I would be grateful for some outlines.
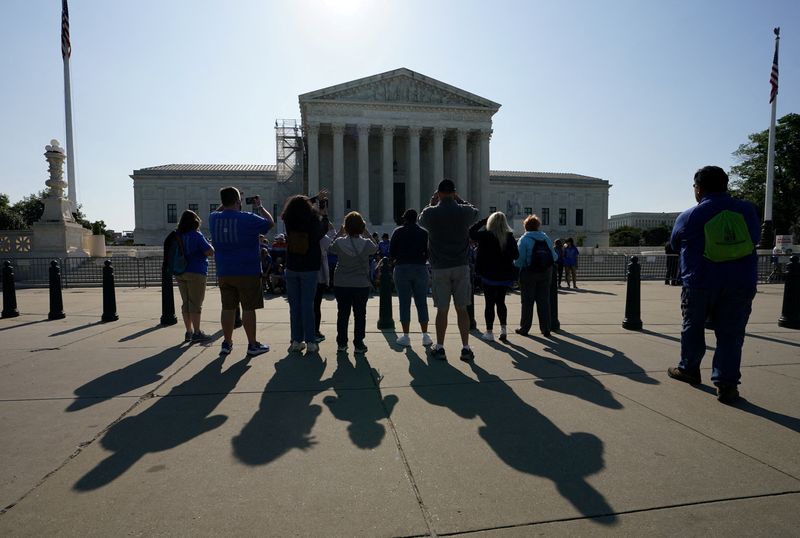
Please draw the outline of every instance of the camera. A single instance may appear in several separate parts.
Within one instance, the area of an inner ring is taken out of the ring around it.
[[[246,197],[245,199],[245,203],[249,205],[255,205],[257,196],[253,196],[251,197]]]

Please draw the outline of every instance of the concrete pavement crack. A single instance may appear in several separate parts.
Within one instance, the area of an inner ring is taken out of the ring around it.
[[[378,394],[378,398],[382,407],[395,442],[396,447],[403,463],[408,480],[417,501],[422,516],[428,531],[427,536],[436,537],[437,535],[433,525],[432,517],[424,501],[420,490],[403,447],[395,424],[381,394],[381,389],[379,384],[382,377],[376,380],[372,373],[373,369],[366,356],[365,359],[370,368],[370,375],[374,385],[374,389]]]
[[[204,348],[187,360],[183,365],[170,375],[163,380],[160,384],[150,391],[138,398],[131,406],[112,422],[102,429],[88,441],[79,442],[77,448],[60,464],[56,468],[49,472],[32,487],[12,503],[0,509],[0,518],[2,516],[40,487],[51,477],[61,470],[70,462],[83,452],[83,450],[93,444],[111,428],[125,418],[144,402],[154,397],[155,391],[167,383],[190,364],[198,357],[203,354]]]
[[[788,491],[778,492],[757,495],[721,498],[708,500],[674,504],[644,508],[611,512],[606,514],[600,514],[592,516],[580,516],[561,518],[524,523],[505,525],[442,533],[438,536],[453,536],[507,529],[521,528],[556,523],[561,523],[599,519],[606,517],[661,511],[679,508],[745,500],[766,498],[800,494],[800,490],[792,490]]]

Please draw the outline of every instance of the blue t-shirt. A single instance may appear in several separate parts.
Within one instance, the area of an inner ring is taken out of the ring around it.
[[[216,268],[218,276],[246,276],[261,275],[261,263],[259,234],[266,234],[271,228],[269,221],[255,214],[232,210],[225,210],[211,213],[208,220],[213,244],[215,251]]]
[[[211,249],[211,246],[199,230],[195,230],[184,234],[179,234],[182,240],[184,252],[187,260],[187,266],[185,272],[207,275],[208,269],[208,261],[205,252]]]

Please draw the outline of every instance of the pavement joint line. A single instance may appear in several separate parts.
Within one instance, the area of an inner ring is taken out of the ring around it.
[[[185,368],[204,352],[200,351],[174,372],[163,380],[161,383],[152,390],[138,398],[131,406],[118,417],[109,424],[103,428],[89,440],[78,443],[77,448],[59,465],[54,469],[46,474],[33,486],[26,492],[21,495],[17,500],[6,506],[0,509],[0,518],[15,506],[21,502],[46,482],[52,476],[58,472],[83,452],[83,450],[93,444],[115,425],[125,418],[144,402],[154,397],[154,392],[170,380]]]
[[[800,377],[791,375],[781,372],[779,372],[772,370],[768,367],[764,369],[771,373],[776,375],[780,375],[791,379],[800,380]],[[784,365],[767,365],[770,366],[786,366]],[[789,365],[795,365],[798,363],[794,363],[792,364],[786,364]]]
[[[407,478],[417,501],[422,516],[428,530],[428,536],[434,537],[438,536],[433,524],[433,519],[424,501],[419,487],[414,476],[410,463],[402,445],[396,426],[389,411],[386,406],[384,400],[381,396],[381,388],[379,384],[380,380],[376,380],[372,372],[374,369],[366,356],[365,359],[370,369],[370,376],[373,383],[374,389],[378,394],[378,398],[393,436],[397,449],[404,466]]]
[[[620,396],[644,408],[684,427],[710,440],[757,462],[799,482],[800,478],[790,473],[763,461],[756,457],[734,447],[727,443],[713,437],[696,428],[684,423],[677,419],[665,414],[642,403],[633,398],[615,390],[607,389],[612,393]]]
[[[549,524],[591,520],[614,516],[618,516],[670,510],[680,508],[730,502],[800,494],[800,490],[785,491],[746,496],[730,497],[683,503],[619,511],[591,516],[579,516],[514,524],[442,533],[438,536],[455,536],[497,530],[520,528]]]

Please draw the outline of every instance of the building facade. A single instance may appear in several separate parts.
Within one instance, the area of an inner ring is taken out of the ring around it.
[[[623,226],[627,226],[637,228],[644,230],[658,227],[663,225],[672,228],[680,212],[632,212],[609,216],[608,222],[608,230],[612,231]]]
[[[588,245],[608,246],[608,181],[584,175],[537,172],[507,172],[490,170],[490,147],[493,115],[499,110],[500,104],[404,68],[389,72],[299,95],[301,123],[297,145],[301,150],[291,155],[294,174],[285,173],[286,164],[279,139],[277,165],[162,165],[133,171],[136,216],[135,243],[140,244],[159,244],[176,223],[184,209],[198,209],[203,221],[218,199],[218,189],[231,184],[241,188],[247,197],[259,193],[269,209],[279,211],[287,195],[329,190],[331,218],[337,223],[350,210],[357,210],[365,216],[371,231],[390,231],[406,208],[424,208],[440,179],[453,178],[460,195],[488,214],[492,208],[506,212],[516,232],[521,232],[523,215],[534,212],[542,217],[544,230],[559,236],[572,236]]]

